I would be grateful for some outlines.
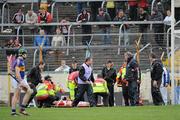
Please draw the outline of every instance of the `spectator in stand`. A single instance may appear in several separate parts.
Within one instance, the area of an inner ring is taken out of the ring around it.
[[[5,45],[5,47],[10,48],[16,48],[17,49],[21,47],[21,43],[20,45],[18,38],[11,38]],[[18,55],[17,54],[17,50],[7,50],[6,53],[7,56],[13,55],[14,56]]]
[[[59,27],[57,27],[56,30],[56,34],[53,38],[51,44],[52,47],[57,47],[66,45],[65,44],[65,40],[64,36],[63,36],[61,31]]]
[[[90,21],[90,17],[91,17],[90,13],[85,9],[83,9],[81,13],[77,16],[76,22],[81,23],[87,22]],[[91,31],[91,25],[82,25],[82,34],[91,34],[92,29]],[[91,37],[92,36],[87,35],[89,36],[83,36],[82,39],[82,44],[85,45],[89,44]]]
[[[114,21],[120,21],[118,22],[128,21],[128,19],[123,10],[119,10],[117,13],[116,18],[115,16]],[[129,41],[128,30],[128,26],[126,23],[123,27],[122,31],[124,40],[124,45],[126,45],[124,46],[129,45]],[[119,25],[119,27],[120,27],[120,26]]]
[[[129,16],[131,21],[136,21],[137,19],[137,11],[138,5],[137,1],[128,0],[129,10]]]
[[[69,70],[69,74],[73,73],[71,72],[79,71],[79,69],[78,64],[76,60],[74,60],[71,65],[70,69]]]
[[[99,25],[99,29],[100,29],[102,34],[104,34],[106,35],[103,35],[103,39],[102,39],[105,45],[107,45],[111,44],[111,39],[109,33],[110,35],[110,25]],[[102,22],[111,21],[110,15],[109,14],[105,12],[103,8],[99,8],[99,13],[96,18],[98,20],[96,21]]]
[[[68,18],[63,18],[60,22],[61,24],[65,24],[60,26],[60,31],[61,29],[62,33],[65,37],[66,42],[67,44],[68,36],[68,25],[65,25],[69,23],[70,22],[66,19]]]
[[[83,8],[86,8],[87,6],[87,2],[77,2],[77,14],[80,14],[82,12]]]
[[[115,19],[116,13],[115,2],[113,1],[108,1],[106,5],[107,11],[108,12],[110,16],[112,21],[113,21],[114,17]]]
[[[164,6],[161,1],[162,0],[156,0],[155,3],[154,9],[156,9],[163,14],[164,17],[165,15],[165,11]]]
[[[27,14],[26,13],[25,22],[27,23],[31,25],[33,25],[28,28],[32,31],[30,32],[34,33],[35,31],[34,32],[35,28],[34,24],[37,23],[38,19],[37,15],[33,10],[29,10]]]
[[[101,7],[101,3],[103,2],[90,2],[91,11],[92,15],[91,14],[92,18],[91,16],[92,20],[92,21],[96,21],[98,19],[96,19],[98,12],[98,7],[99,9]]]
[[[21,46],[21,44],[19,42],[18,38],[12,38],[7,42],[9,43],[5,44],[5,47],[11,48],[15,48],[11,50],[10,48],[10,50],[6,50],[6,55],[10,65],[10,70],[14,69],[13,68],[14,61],[16,60],[16,56],[18,55],[18,50]]]
[[[12,19],[13,23],[18,24],[20,24],[24,23],[24,13],[23,15],[22,9],[19,9],[17,13],[15,13]],[[18,27],[15,27],[15,34],[17,34],[18,30],[17,32]],[[19,35],[22,35],[22,29],[19,30]],[[20,39],[20,43],[22,44],[22,39]]]
[[[138,0],[138,7],[141,8],[142,8],[146,11],[148,11],[148,5],[149,7],[148,2],[148,0]]]
[[[126,1],[117,1],[115,2],[116,4],[116,10],[119,11],[117,10],[122,10],[126,12],[127,10],[128,5],[127,7],[128,2]]]
[[[163,24],[155,24],[153,25],[154,33],[156,33],[155,36],[155,40],[158,45],[162,47],[163,43],[164,39],[163,41],[164,26]],[[151,15],[151,19],[149,20],[154,21],[163,21],[163,14],[159,11],[156,9],[155,8]]]
[[[69,73],[70,68],[67,64],[66,66],[66,61],[65,60],[61,60],[61,66],[56,69],[55,68],[55,72],[58,72]]]
[[[32,10],[29,10],[27,14],[26,15],[26,20],[25,18],[26,23],[30,24],[34,24],[37,23],[38,18],[36,13]]]
[[[50,46],[49,38],[47,37],[44,30],[42,29],[40,29],[39,34],[41,35],[36,36],[34,42],[34,46],[36,46],[40,47],[41,46],[46,47]],[[44,62],[45,62],[47,49],[43,49],[42,53]]]
[[[14,48],[17,48],[18,49],[22,46],[21,43],[20,43],[18,38],[14,40]]]
[[[42,7],[39,11],[38,19],[38,23],[44,24],[45,23],[51,23],[52,21],[52,15],[43,8]],[[42,29],[44,29],[47,33],[48,34],[52,33],[51,30],[52,32],[52,27],[50,26],[43,26]]]
[[[165,26],[165,31],[167,32],[170,27],[171,27],[171,23],[172,19],[171,12],[170,10],[167,10],[166,13],[167,16],[165,18],[163,22],[164,22]],[[169,46],[171,46],[171,34],[169,34]],[[169,33],[171,33],[170,30]]]
[[[24,15],[22,11],[22,9],[19,9],[17,13],[15,13],[12,19],[13,23],[20,24],[24,23]]]
[[[50,46],[49,39],[46,35],[44,30],[42,29],[40,29],[39,34],[41,34],[35,37],[34,46],[42,46],[40,45],[46,46]]]
[[[46,11],[51,12],[51,8],[54,1],[55,0],[38,0],[39,8],[44,8]]]
[[[12,48],[14,47],[14,41],[12,37],[5,45],[5,47]]]
[[[143,45],[146,45],[147,43],[148,38],[146,34],[147,34],[148,29],[148,25],[146,24],[140,24],[139,27],[139,32],[142,33],[142,40],[141,40]],[[139,8],[138,22],[139,21],[148,21],[149,17],[148,13],[143,9],[145,8],[140,7],[142,8]]]
[[[163,4],[165,10],[166,10],[171,8],[171,0],[162,0],[162,4]],[[178,2],[176,2],[176,0],[175,1],[175,7]]]

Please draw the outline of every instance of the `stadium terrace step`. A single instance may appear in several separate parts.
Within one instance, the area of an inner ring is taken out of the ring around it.
[[[126,51],[130,51],[134,53],[136,52],[135,49],[134,42],[138,37],[138,35],[130,35],[129,37],[130,45],[134,46],[133,47],[121,48],[120,51],[120,55],[117,55],[117,48],[105,49],[92,49],[92,54],[94,61],[94,62],[93,66],[95,71],[100,71],[107,60],[111,59],[114,63],[117,70],[123,62],[124,60],[124,54]],[[85,54],[85,50],[83,49],[75,49],[75,51],[71,48],[68,57],[66,54],[66,49],[63,50],[61,49],[58,57],[56,54],[49,54],[48,53],[46,62],[47,64],[47,68],[46,70],[52,71],[56,69],[60,64],[61,59],[62,60],[66,60],[68,66],[69,65],[70,66],[72,61],[74,58],[78,61],[79,65],[84,62]],[[56,8],[58,8],[58,19],[60,20],[65,17],[68,17],[69,22],[70,21],[75,21],[77,16],[77,10],[76,5],[72,6],[64,6],[60,3],[59,3],[55,6],[53,15],[54,17],[53,21],[57,21],[56,13],[57,14]],[[30,4],[10,4],[10,16],[11,18],[14,14],[20,7],[24,6],[26,7],[22,7],[25,15],[30,8]],[[148,49],[141,53],[141,69],[145,69],[149,68],[149,62],[147,54],[149,53],[149,47]],[[0,71],[7,71],[7,69],[6,56],[5,51],[0,51],[0,62],[1,64]],[[32,66],[33,64],[33,59],[34,50],[28,50],[28,57],[26,62],[27,68],[28,71]],[[102,45],[101,36],[94,36],[92,41],[92,45]],[[32,46],[33,44],[34,38],[32,37],[25,37],[25,46]],[[138,25],[131,25],[129,29],[129,33],[138,33],[139,29],[138,30]],[[0,37],[0,46],[4,46],[7,40],[11,39],[7,37]],[[118,43],[119,37],[117,36],[113,36],[112,39],[112,45],[117,45]],[[82,45],[81,37],[75,37],[75,45]],[[98,27],[93,27],[92,32],[92,33],[96,34],[100,33]],[[155,44],[154,40],[152,41],[154,38],[152,34],[148,36],[150,42],[151,42],[154,46]],[[81,34],[81,28],[79,28],[75,27],[75,33],[77,34]],[[112,28],[111,34],[112,33],[118,33],[119,29],[120,28]],[[29,35],[31,34],[30,30],[26,29],[25,28],[24,33],[25,35]],[[74,45],[73,44],[72,38],[71,36],[70,42],[70,46]],[[38,55],[36,58],[37,64],[38,60]],[[156,51],[160,53],[157,54],[161,54],[161,51]],[[120,45],[123,45],[123,41],[122,39],[122,44]]]

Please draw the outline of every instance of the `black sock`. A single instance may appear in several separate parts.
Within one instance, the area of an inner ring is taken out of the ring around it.
[[[21,105],[21,110],[24,111],[26,106],[27,105]]]
[[[12,113],[16,113],[16,109],[12,109]]]

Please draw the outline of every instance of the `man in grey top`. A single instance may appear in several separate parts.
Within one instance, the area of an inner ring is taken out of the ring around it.
[[[92,70],[91,66],[92,62],[92,58],[88,57],[87,59],[86,57],[85,63],[83,63],[79,71],[78,84],[78,91],[74,101],[73,100],[72,106],[75,107],[77,106],[83,96],[84,96],[85,92],[87,92],[88,102],[89,100],[90,106],[90,107],[94,107],[96,105],[94,100],[93,91],[91,84],[92,82],[94,86],[94,79]]]
[[[102,40],[104,43],[104,45],[110,45],[111,43],[111,38],[109,34],[110,34],[110,25],[98,25],[101,32],[101,34],[105,34],[102,36]],[[100,8],[98,9],[99,13],[96,18],[96,21],[100,22],[104,22],[111,21],[110,15],[106,12],[105,11],[103,8]]]

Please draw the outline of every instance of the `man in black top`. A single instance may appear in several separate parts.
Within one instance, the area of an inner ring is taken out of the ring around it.
[[[110,31],[110,25],[98,25],[101,32],[101,34],[105,34],[102,36],[102,40],[104,43],[104,45],[108,45],[111,44],[112,40],[111,42]],[[105,11],[103,8],[99,8],[99,13],[96,18],[96,21],[101,22],[111,21],[110,15],[106,12]]]
[[[41,72],[43,71],[45,64],[42,62],[39,63],[39,64],[31,69],[27,76],[27,80],[29,85],[31,88],[32,90],[33,88],[33,92],[28,102],[27,107],[29,104],[37,93],[37,91],[36,87],[39,83],[43,83],[42,82]]]
[[[161,60],[159,60],[157,59],[155,54],[153,53],[152,52],[149,56],[149,57],[151,64],[151,92],[153,100],[154,105],[162,105],[164,104],[160,90],[160,87],[162,80],[163,66]]]
[[[76,22],[81,23],[89,22],[91,17],[90,12],[89,12],[85,9],[83,9],[81,13],[77,16]],[[81,26],[82,28],[82,34],[91,34],[92,32],[92,30],[91,25],[83,25]],[[91,38],[92,37],[87,35],[88,36],[83,35],[85,36],[82,36],[82,44],[85,45],[89,44]]]
[[[107,81],[107,85],[109,92],[109,106],[114,106],[114,84],[116,81],[116,71],[113,67],[113,63],[110,59],[108,62],[107,60],[106,67],[105,66],[102,70],[102,74],[103,78]]]
[[[131,52],[126,52],[124,56],[125,56],[125,61],[127,62],[126,71],[125,79],[128,81],[128,89],[129,97],[131,105],[132,106],[136,106],[137,101],[138,97],[138,82],[139,68],[136,60],[132,58],[134,57],[133,56]]]
[[[93,94],[92,84],[91,86],[92,82],[94,86],[95,85],[94,82],[93,72],[91,66],[92,62],[92,58],[88,57],[87,59],[86,57],[85,63],[83,63],[81,67],[80,66],[78,81],[78,91],[74,101],[73,100],[72,106],[75,107],[76,107],[83,97],[85,92],[87,92],[88,102],[89,100],[90,106],[91,107],[95,107],[96,105]]]

